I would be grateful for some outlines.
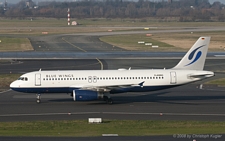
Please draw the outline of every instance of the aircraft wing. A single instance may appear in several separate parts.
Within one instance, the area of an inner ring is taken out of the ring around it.
[[[145,81],[141,82],[137,84],[131,84],[115,85],[110,85],[94,86],[91,85],[87,86],[71,86],[73,89],[73,87],[76,88],[80,88],[80,90],[89,90],[101,92],[108,92],[114,89],[130,88],[135,87],[143,87],[143,85]]]

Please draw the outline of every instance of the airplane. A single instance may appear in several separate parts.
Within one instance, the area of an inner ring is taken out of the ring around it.
[[[122,93],[127,92],[144,92],[160,90],[174,87],[183,85],[197,81],[214,76],[214,72],[208,71],[203,70],[210,40],[210,37],[200,37],[196,42],[180,61],[176,66],[170,69],[129,69],[107,70],[64,70],[42,71],[42,70],[26,73],[21,76],[16,80],[10,84],[10,88],[15,91],[27,93],[36,93],[37,99],[37,103],[41,103],[41,93],[68,93],[72,96],[74,101],[89,101],[94,100],[101,99],[105,100],[107,104],[112,104],[113,102],[110,96],[112,94]]]

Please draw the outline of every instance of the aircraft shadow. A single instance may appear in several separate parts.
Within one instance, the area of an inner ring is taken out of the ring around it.
[[[119,95],[121,94],[111,95],[111,96],[113,100],[113,105],[133,103],[139,102],[142,103],[148,102],[159,103],[175,104],[192,105],[199,105],[198,102],[190,102],[193,101],[214,100],[218,100],[225,99],[225,95],[223,96],[200,96],[199,95],[197,96],[189,95],[191,96],[185,95],[177,96],[173,96],[167,95],[172,92],[170,91],[158,91],[160,92],[149,93],[145,93],[145,95],[134,95],[128,94],[130,93]],[[72,97],[70,98],[59,99],[47,100],[50,102],[67,102],[80,103],[84,103],[88,105],[99,105],[106,104],[106,102],[102,100],[91,101],[77,102],[73,102]]]
[[[187,96],[180,95],[182,96],[169,96],[165,94],[169,93],[171,93],[167,91],[165,92],[157,92],[153,94],[149,94],[137,96],[125,96],[119,97],[121,96],[116,96],[112,97],[114,101],[114,104],[122,104],[127,103],[144,102],[162,103],[175,104],[192,105],[199,105],[198,102],[192,102],[191,104],[191,101],[195,101],[212,100],[218,100],[225,99],[225,96],[192,96],[194,95],[189,96],[185,95]]]

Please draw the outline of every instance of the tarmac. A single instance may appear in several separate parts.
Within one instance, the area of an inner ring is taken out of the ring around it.
[[[143,93],[126,93],[115,95],[111,95],[114,101],[114,105],[108,105],[102,101],[80,102],[74,102],[70,96],[66,94],[42,94],[42,104],[36,104],[35,94],[18,93],[10,90],[0,93],[0,118],[1,122],[16,121],[53,120],[66,120],[87,119],[90,117],[99,117],[105,119],[121,119],[144,120],[189,120],[212,121],[224,121],[225,117],[225,96],[223,87],[205,85],[201,86],[206,80],[179,87],[160,91]],[[8,74],[9,73],[18,73],[22,74],[27,72],[39,70],[60,70],[113,69],[124,68],[141,69],[171,68],[177,63],[184,53],[160,53],[132,52],[129,54],[126,50],[103,43],[98,40],[99,36],[119,34],[127,34],[127,32],[110,33],[103,32],[99,33],[90,33],[58,35],[52,35],[41,37],[29,37],[34,48],[33,52],[11,52],[0,53],[0,59],[14,59],[0,63],[0,73]],[[175,134],[170,136],[125,137],[100,137],[70,138],[64,137],[60,138],[52,137],[0,137],[0,140],[59,140],[141,140],[172,141],[177,140],[182,141],[199,140],[210,141],[216,139],[212,138],[192,138],[197,136],[181,138]],[[206,61],[205,70],[215,71],[216,76],[208,80],[225,77],[224,71],[225,67],[224,58],[224,53],[209,53]],[[194,29],[178,30],[154,31],[157,32],[189,32]],[[212,31],[219,30],[219,28],[202,29],[202,28],[197,31]],[[224,134],[216,140],[223,140]],[[133,31],[128,34],[137,34],[137,31]]]

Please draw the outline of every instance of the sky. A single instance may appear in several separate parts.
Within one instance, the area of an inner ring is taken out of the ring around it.
[[[62,1],[60,2],[67,1],[76,1],[74,0],[34,0],[32,1],[36,2],[40,1],[38,2],[45,1]],[[216,1],[218,1],[224,4],[225,4],[225,0],[209,0],[210,3],[212,3]],[[17,3],[21,1],[22,0],[7,0],[9,3]],[[5,0],[0,0],[0,2],[4,2]],[[151,0],[153,1],[155,1],[153,0]],[[155,0],[156,1],[158,0]]]

